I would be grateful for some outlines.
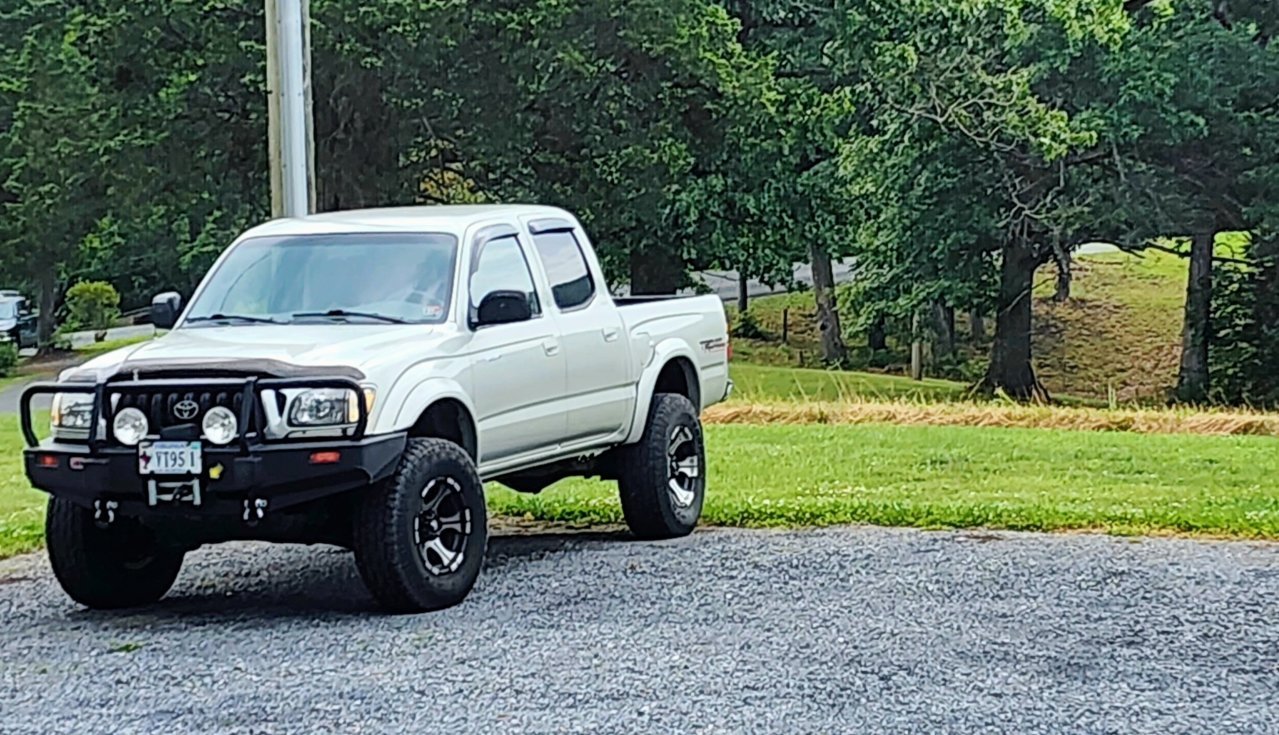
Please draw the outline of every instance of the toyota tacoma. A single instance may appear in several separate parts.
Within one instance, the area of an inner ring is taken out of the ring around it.
[[[635,536],[652,539],[686,536],[698,522],[707,485],[701,410],[729,395],[728,338],[724,307],[716,296],[612,298],[588,236],[573,215],[552,207],[496,205],[363,210],[272,221],[243,233],[221,255],[184,306],[177,292],[155,297],[151,317],[164,336],[109,353],[24,391],[21,409],[26,471],[33,485],[49,494],[46,548],[55,575],[71,599],[91,608],[132,607],[156,601],[168,592],[187,553],[202,545],[240,539],[341,545],[352,550],[361,576],[379,605],[394,613],[451,607],[468,595],[480,573],[488,537],[483,483],[491,481],[533,494],[566,477],[585,476],[617,481],[624,518]],[[41,440],[32,416],[49,407],[51,428]]]

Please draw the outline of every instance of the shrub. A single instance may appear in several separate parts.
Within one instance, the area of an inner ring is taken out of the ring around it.
[[[120,295],[110,283],[100,281],[78,282],[68,290],[66,300],[67,324],[74,329],[95,330],[95,341],[105,340],[106,332],[120,315]]]
[[[13,374],[13,372],[17,365],[19,357],[17,346],[11,342],[0,343],[0,377],[7,377]]]
[[[769,336],[759,323],[751,311],[748,310],[739,314],[735,324],[733,325],[732,332],[733,337],[741,339],[768,340]]]

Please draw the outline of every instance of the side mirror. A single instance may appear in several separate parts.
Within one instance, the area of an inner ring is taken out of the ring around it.
[[[520,322],[530,320],[532,316],[532,311],[528,295],[518,291],[504,290],[491,292],[484,297],[476,311],[472,326],[479,327]]]
[[[181,296],[176,292],[165,292],[154,297],[150,308],[151,320],[156,329],[171,329],[176,322],[181,310]]]

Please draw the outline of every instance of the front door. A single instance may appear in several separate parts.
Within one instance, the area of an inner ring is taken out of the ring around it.
[[[486,295],[501,291],[516,291],[529,295],[531,318],[519,322],[473,327],[471,349],[473,397],[480,440],[480,460],[482,464],[555,449],[563,439],[567,422],[563,407],[566,385],[566,362],[553,315],[543,309],[542,300],[531,274],[526,254],[513,230],[508,234],[489,238],[477,237],[470,276],[469,311],[473,318]]]

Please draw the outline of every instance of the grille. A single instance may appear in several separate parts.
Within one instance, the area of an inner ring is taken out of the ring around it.
[[[199,426],[205,413],[214,406],[228,407],[239,416],[243,400],[243,392],[238,390],[199,390],[183,389],[178,390],[146,392],[138,391],[121,391],[113,394],[118,397],[112,414],[129,407],[137,408],[145,414],[153,431],[184,425]],[[179,418],[174,409],[183,401],[190,401],[198,405],[198,411],[190,418]]]

